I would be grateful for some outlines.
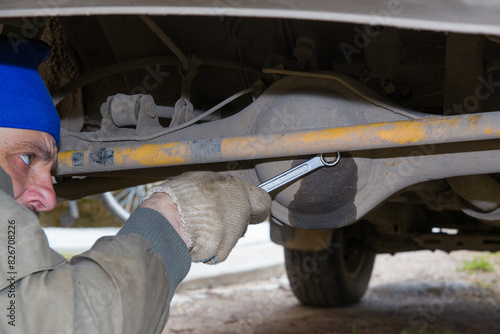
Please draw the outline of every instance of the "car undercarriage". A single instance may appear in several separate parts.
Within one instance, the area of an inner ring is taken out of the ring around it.
[[[273,241],[284,246],[290,283],[302,303],[323,306],[343,306],[358,301],[366,290],[375,254],[425,249],[500,251],[500,90],[500,26],[494,22],[495,10],[470,5],[477,13],[461,21],[465,15],[458,4],[439,14],[430,12],[440,1],[421,13],[409,2],[390,1],[365,4],[364,16],[352,8],[336,12],[326,7],[321,17],[321,0],[309,4],[317,11],[266,11],[267,6],[246,7],[243,1],[216,4],[203,14],[201,8],[167,7],[142,8],[90,6],[79,11],[69,4],[39,12],[40,7],[19,6],[19,12],[0,6],[0,24],[2,35],[44,39],[52,47],[52,56],[40,69],[59,112],[63,126],[55,188],[59,198],[69,200],[160,180],[193,170],[208,170],[229,173],[256,185],[317,155],[341,153],[338,165],[319,169],[288,186],[272,191],[271,234]],[[324,254],[331,255],[332,260],[323,260]]]

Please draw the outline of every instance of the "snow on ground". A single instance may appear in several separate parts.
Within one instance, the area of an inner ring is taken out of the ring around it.
[[[62,228],[48,227],[43,229],[49,241],[49,246],[55,250],[61,253],[75,255],[73,254],[78,254],[87,250],[102,236],[116,235],[119,229],[110,227],[102,228]]]
[[[201,286],[202,284],[218,285],[212,279],[222,277],[226,279],[231,275],[253,272],[260,269],[273,268],[284,263],[283,248],[271,242],[269,236],[269,227],[268,223],[263,223],[258,225],[250,225],[247,232],[243,238],[241,238],[226,261],[215,266],[202,264],[192,264],[190,271],[184,282],[191,281],[200,281]],[[103,236],[115,235],[120,228],[56,228],[50,227],[44,229],[51,247],[57,251],[66,255],[74,255],[85,251],[92,247],[96,240]],[[210,282],[204,282],[203,279],[211,278]],[[259,273],[260,276],[266,273]]]

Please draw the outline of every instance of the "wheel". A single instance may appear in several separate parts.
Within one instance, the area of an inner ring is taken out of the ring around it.
[[[331,307],[338,307],[347,306],[359,302],[367,289],[374,263],[376,253],[368,245],[366,225],[362,223],[357,223],[350,226],[334,230],[331,243],[329,249],[322,251],[304,251],[285,248],[285,261],[288,278],[293,292],[301,303],[308,306]]]
[[[115,216],[122,221],[125,222],[133,211],[138,208],[141,203],[142,199],[150,188],[162,182],[158,182],[156,183],[151,183],[128,188],[111,192],[107,192],[100,195],[101,200],[106,208]]]

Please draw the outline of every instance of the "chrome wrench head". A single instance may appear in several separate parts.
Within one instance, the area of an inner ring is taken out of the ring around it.
[[[324,155],[321,154],[301,164],[282,173],[259,185],[259,187],[263,189],[267,192],[269,192],[293,181],[317,169],[322,167],[327,166],[331,167],[336,165],[340,160],[340,154],[338,151],[335,161],[329,162],[324,159]]]
[[[321,161],[324,165],[325,166],[331,167],[337,165],[340,160],[340,154],[339,152],[335,152],[336,156],[334,160],[330,162],[329,163],[326,159],[325,161],[325,156],[326,155],[322,154],[317,155],[320,157]]]

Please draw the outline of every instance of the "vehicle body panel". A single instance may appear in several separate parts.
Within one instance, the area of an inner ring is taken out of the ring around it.
[[[256,1],[242,0],[209,0],[187,1],[162,0],[132,1],[105,1],[51,0],[43,1],[21,0],[16,1],[2,0],[0,4],[0,16],[5,17],[105,15],[185,15],[218,16],[222,19],[227,16],[279,18],[344,22],[373,25],[380,25],[404,28],[450,32],[494,34],[500,34],[500,26],[498,19],[500,4],[493,0],[468,1],[432,0],[379,0],[345,1],[304,0],[298,1],[260,0]]]

